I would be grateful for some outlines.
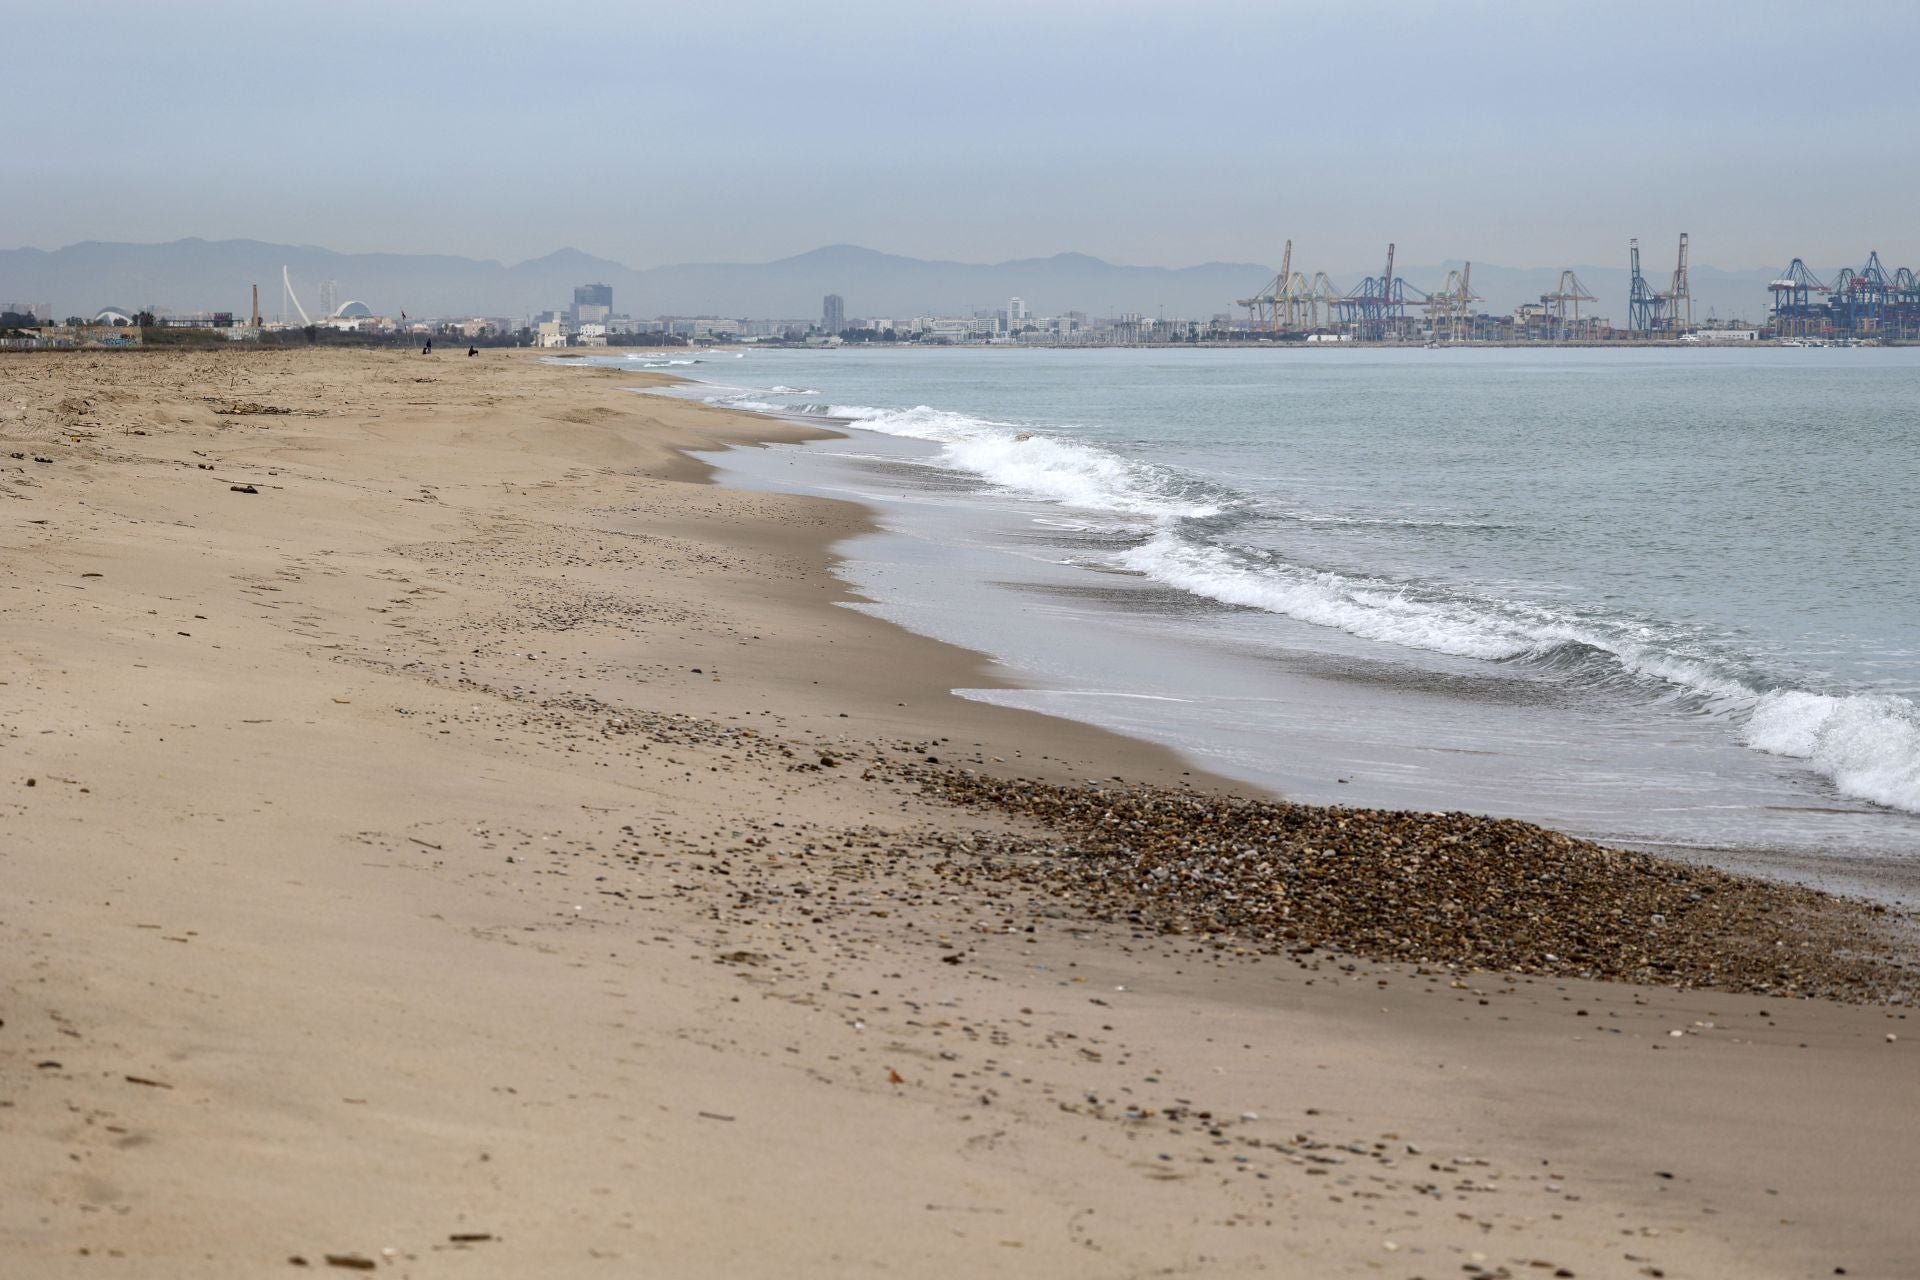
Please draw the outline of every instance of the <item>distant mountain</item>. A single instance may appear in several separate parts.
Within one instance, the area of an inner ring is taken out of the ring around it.
[[[249,286],[258,283],[263,314],[282,312],[282,268],[289,270],[300,300],[310,314],[318,314],[321,282],[335,281],[338,301],[363,300],[375,313],[422,315],[476,313],[512,315],[568,305],[573,285],[634,275],[627,267],[567,249],[509,268],[493,262],[446,255],[346,254],[313,246],[291,246],[248,240],[211,241],[188,239],[155,245],[85,242],[54,251],[0,250],[0,296],[27,301],[51,300],[58,315],[89,314],[103,306],[170,308],[177,311],[230,310],[244,315],[250,304]]]
[[[841,294],[849,317],[907,317],[1004,307],[1016,295],[1039,315],[1078,309],[1098,316],[1130,312],[1199,318],[1237,310],[1234,301],[1258,292],[1276,271],[1270,265],[1213,262],[1181,268],[1123,266],[1076,253],[990,264],[929,261],[839,244],[767,263],[707,263],[637,269],[568,248],[515,265],[446,255],[356,254],[246,240],[186,240],[150,245],[84,241],[52,252],[30,249],[0,250],[0,300],[52,301],[57,315],[90,314],[104,306],[247,311],[250,284],[258,283],[264,314],[282,311],[280,272],[286,266],[309,313],[317,313],[321,282],[335,281],[338,301],[361,300],[379,314],[524,316],[532,311],[565,308],[575,285],[594,282],[612,285],[618,312],[647,317],[665,314],[805,318],[819,315],[824,294]],[[1764,315],[1771,270],[1729,271],[1694,267],[1695,318]],[[1486,310],[1505,312],[1556,287],[1560,271],[1474,264],[1472,283]],[[1627,274],[1623,266],[1577,268],[1595,301],[1582,311],[1626,321]],[[1409,285],[1437,289],[1453,263],[1403,268]],[[1356,269],[1332,278],[1352,289],[1367,271]],[[1655,287],[1665,287],[1666,273],[1650,261]]]

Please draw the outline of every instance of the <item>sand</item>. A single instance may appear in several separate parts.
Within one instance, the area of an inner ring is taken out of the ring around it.
[[[1072,901],[962,884],[934,869],[960,833],[1019,821],[948,806],[870,762],[912,759],[1061,782],[1093,778],[1226,788],[1164,750],[947,694],[997,678],[984,661],[844,608],[829,549],[868,518],[848,504],[715,488],[685,451],[801,438],[797,428],[631,391],[641,377],[509,355],[305,351],[0,356],[0,1152],[0,1271],[7,1275],[248,1276],[341,1267],[412,1276],[1256,1275],[1911,1276],[1920,1268],[1920,1031],[1906,1009],[1365,963],[1332,955],[1262,957],[1095,919]]]

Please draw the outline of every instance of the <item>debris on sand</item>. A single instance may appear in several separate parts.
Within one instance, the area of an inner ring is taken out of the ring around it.
[[[1047,835],[965,832],[948,838],[945,869],[959,879],[1024,880],[1101,918],[1209,940],[1215,947],[1271,954],[1329,948],[1372,959],[1510,972],[1861,1001],[1888,1000],[1920,986],[1920,975],[1899,952],[1885,907],[1576,839],[1519,820],[1269,802],[1138,785],[1062,786],[907,766],[928,792],[958,804],[1036,821]]]

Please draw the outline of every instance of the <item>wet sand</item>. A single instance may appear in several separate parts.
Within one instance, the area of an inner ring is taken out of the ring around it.
[[[801,438],[801,429],[631,391],[639,377],[507,353],[233,352],[0,357],[0,584],[8,656],[0,682],[0,1256],[10,1274],[242,1275],[346,1265],[405,1275],[1274,1275],[1903,1276],[1920,1253],[1916,1034],[1908,1007],[1688,990],[1240,945],[1085,899],[1063,884],[954,873],[968,858],[1062,835],[1022,813],[953,805],[912,770],[1230,790],[1166,751],[1077,725],[949,696],[995,679],[978,658],[844,608],[829,549],[868,519],[849,504],[717,488],[683,451]]]

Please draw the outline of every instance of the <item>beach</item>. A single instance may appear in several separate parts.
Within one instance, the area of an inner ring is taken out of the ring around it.
[[[223,1276],[330,1267],[408,1275],[1248,1275],[1905,1276],[1920,1256],[1920,1148],[1910,915],[1652,861],[1631,863],[1529,828],[1259,808],[1275,798],[1144,741],[951,693],[1005,682],[987,660],[866,614],[833,573],[833,545],[872,527],[861,505],[714,485],[699,453],[802,440],[817,429],[636,391],[662,377],[491,350],[479,355],[319,351],[11,354],[0,361],[0,554],[8,658],[0,678],[0,1258],[21,1275]],[[1364,830],[1380,873],[1358,909],[1292,884],[1300,915],[1212,910],[1198,858],[1252,851],[1274,864],[1229,887],[1243,905],[1297,873],[1334,881]],[[1391,928],[1463,900],[1431,855],[1493,842],[1503,853],[1470,930]],[[1179,843],[1230,810],[1206,849]],[[1539,859],[1567,858],[1549,893]]]

